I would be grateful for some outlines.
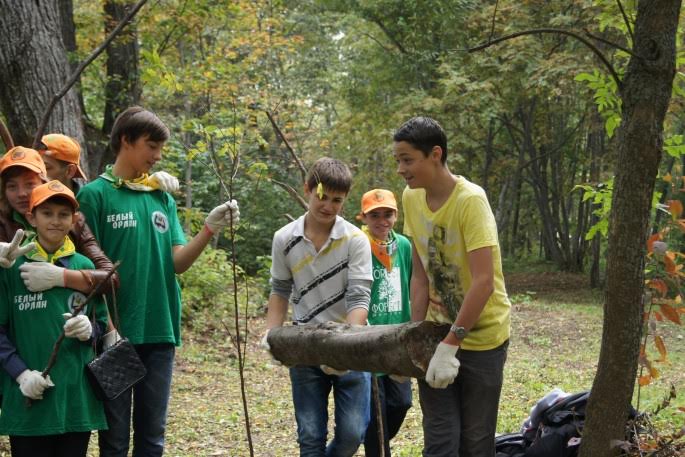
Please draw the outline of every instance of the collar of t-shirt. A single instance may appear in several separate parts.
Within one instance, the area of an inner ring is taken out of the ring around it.
[[[74,244],[68,236],[65,236],[64,242],[61,247],[57,249],[54,253],[48,253],[42,246],[37,238],[34,238],[35,248],[31,251],[25,254],[26,258],[35,261],[49,262],[54,264],[59,260],[72,256],[76,251]]]
[[[111,182],[114,187],[118,188],[123,186],[127,188],[136,191],[148,192],[160,189],[159,188],[159,181],[150,179],[150,175],[146,173],[137,178],[128,180],[114,175],[113,172],[113,166],[110,164],[100,176],[104,179]]]
[[[336,219],[330,233],[328,238],[332,240],[339,239],[343,238],[345,236],[344,219],[339,216],[336,216]],[[293,231],[293,236],[305,237],[305,218],[307,213],[304,215],[297,219],[295,227]]]

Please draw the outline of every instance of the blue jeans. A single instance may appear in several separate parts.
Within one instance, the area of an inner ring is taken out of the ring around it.
[[[293,399],[301,457],[351,457],[363,441],[370,414],[369,402],[370,374],[363,372],[350,372],[342,376],[327,375],[319,367],[309,366],[290,367]],[[332,388],[334,393],[335,434],[333,439],[327,447],[328,397]]]
[[[402,383],[396,382],[387,375],[377,376],[378,386],[378,394],[381,407],[381,415],[383,422],[383,435],[384,441],[385,457],[391,457],[389,442],[398,432],[412,403],[412,385],[410,379]],[[372,414],[366,434],[364,443],[365,457],[375,457],[381,455],[378,434],[378,412],[371,392],[371,408]]]
[[[422,379],[418,381],[420,402],[423,415],[424,447],[423,457],[495,457],[494,443],[500,394],[503,381],[503,368],[506,360],[508,341],[495,349],[484,351],[470,351],[459,349],[456,356],[461,364],[458,375],[454,382],[445,389],[433,389]]]
[[[109,430],[99,431],[100,457],[126,457],[128,453],[130,436],[131,412],[133,408],[133,457],[155,457],[163,455],[164,445],[164,436],[175,352],[175,346],[171,343],[166,344],[143,344],[134,346],[147,371],[146,376],[130,390],[113,400],[104,403]]]

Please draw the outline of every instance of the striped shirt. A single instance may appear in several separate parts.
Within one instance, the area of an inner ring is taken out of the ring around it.
[[[348,308],[345,297],[349,281],[356,280],[372,281],[372,260],[370,246],[366,235],[357,227],[338,216],[331,230],[330,237],[318,253],[312,242],[306,238],[304,231],[305,214],[276,232],[273,239],[271,275],[273,279],[280,281],[292,281],[294,287],[290,299],[293,309],[293,318],[297,323],[344,322],[348,313],[353,309],[362,306],[358,304]]]

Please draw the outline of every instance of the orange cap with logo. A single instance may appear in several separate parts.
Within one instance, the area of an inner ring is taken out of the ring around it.
[[[81,149],[79,143],[70,137],[62,134],[53,133],[46,135],[41,138],[41,142],[45,145],[46,149],[39,151],[44,155],[61,161],[76,165],[77,169],[77,176],[87,180],[86,175],[80,166],[80,155]]]
[[[397,205],[394,194],[391,191],[383,189],[372,189],[363,195],[361,203],[361,211],[363,215],[377,208],[389,208],[397,211]]]
[[[54,180],[36,187],[32,191],[30,199],[28,212],[32,212],[34,208],[52,197],[59,196],[63,197],[70,201],[75,211],[78,210],[79,205],[72,191],[57,180]]]
[[[19,166],[26,168],[38,174],[43,181],[47,181],[47,174],[45,165],[40,155],[36,150],[20,146],[16,146],[8,151],[0,160],[0,174],[12,167]]]

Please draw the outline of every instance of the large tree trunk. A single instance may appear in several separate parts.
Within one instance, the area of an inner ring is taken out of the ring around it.
[[[57,2],[48,1],[40,2],[13,0],[0,0],[0,76],[0,105],[16,144],[31,146],[34,134],[49,102],[65,83],[69,76],[69,66],[66,49],[62,40],[61,20]],[[84,138],[82,116],[76,89],[72,88],[57,104],[48,122],[46,132],[61,132],[73,137],[83,144]]]
[[[380,372],[420,378],[424,377],[431,358],[438,344],[445,336],[449,330],[449,325],[425,321],[395,325],[353,326],[347,324],[327,323],[273,328],[269,333],[268,340],[273,356],[286,366],[305,365],[319,366],[323,364],[338,369],[348,369],[360,371]]]
[[[675,71],[675,40],[681,4],[681,0],[641,0],[638,4],[634,32],[634,47],[621,92],[623,110],[618,142],[618,163],[613,193],[607,264],[607,301],[605,307],[603,334],[598,367],[587,409],[587,418],[580,457],[601,457],[619,455],[620,449],[611,446],[614,441],[625,439],[625,425],[636,379],[642,322],[642,298],[644,283],[644,259],[652,196],[663,144],[663,123],[670,99]]]

